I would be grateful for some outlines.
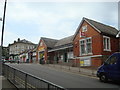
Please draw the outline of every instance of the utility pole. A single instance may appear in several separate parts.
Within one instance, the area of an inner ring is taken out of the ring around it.
[[[120,0],[118,3],[118,27],[119,31],[118,35],[119,41],[119,53],[120,51]]]
[[[2,75],[2,53],[3,41],[4,29],[5,22],[5,18],[6,8],[7,0],[5,0],[4,9],[3,17],[2,30],[1,40],[0,53],[0,75]]]

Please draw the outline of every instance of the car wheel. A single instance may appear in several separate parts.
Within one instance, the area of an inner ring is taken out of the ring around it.
[[[103,82],[107,82],[108,80],[105,74],[101,74],[100,77],[100,81]]]

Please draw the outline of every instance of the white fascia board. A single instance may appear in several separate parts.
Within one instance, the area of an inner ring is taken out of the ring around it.
[[[84,19],[87,23],[91,25],[92,27],[100,33],[102,32],[98,29],[88,21],[85,19]]]
[[[120,29],[118,33],[116,36],[117,38],[120,37]]]
[[[53,52],[54,51],[61,50],[72,47],[74,46],[68,46],[70,47],[66,47],[55,49],[47,51],[49,52]]]
[[[82,59],[87,58],[98,57],[102,57],[104,55],[91,55],[93,56],[89,56],[79,57],[74,57],[77,59]]]

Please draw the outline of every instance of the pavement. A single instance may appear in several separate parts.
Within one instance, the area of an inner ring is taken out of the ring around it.
[[[1,75],[0,78],[0,90],[8,90],[6,89],[11,90],[17,90],[13,84],[8,81],[5,77]]]
[[[49,67],[52,68],[57,69],[68,72],[73,73],[85,75],[89,76],[96,77],[97,70],[93,68],[93,69],[84,68],[76,67],[67,66],[63,65],[55,64],[44,64],[43,66]]]

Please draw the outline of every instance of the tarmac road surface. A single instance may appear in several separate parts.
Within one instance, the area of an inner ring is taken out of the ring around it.
[[[108,89],[112,88],[110,89],[115,88],[120,88],[120,85],[110,82],[108,83],[103,83],[101,82],[96,78],[85,76],[72,73],[70,73],[58,70],[53,68],[53,69],[50,68],[46,66],[38,64],[7,64],[13,67],[17,68],[31,74],[44,79],[49,81],[53,83],[61,86],[65,88],[110,88]]]

